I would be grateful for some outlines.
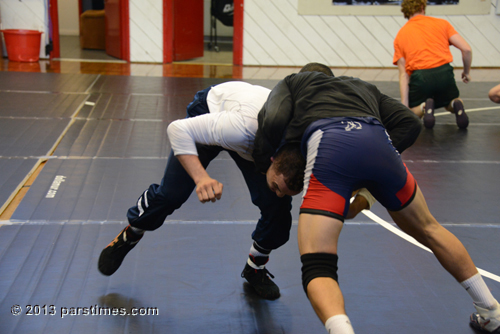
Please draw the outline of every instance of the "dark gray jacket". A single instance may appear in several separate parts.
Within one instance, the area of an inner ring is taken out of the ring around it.
[[[379,120],[385,127],[396,149],[401,153],[415,142],[422,129],[421,121],[413,112],[398,101],[380,92],[376,86],[353,77],[331,77],[319,72],[303,72],[305,73],[292,74],[281,80],[271,92],[266,102],[259,113],[258,118],[259,127],[256,134],[253,155],[258,172],[266,172],[271,163],[270,159],[282,143],[300,143],[306,128],[313,122],[320,119],[335,117],[372,117]]]

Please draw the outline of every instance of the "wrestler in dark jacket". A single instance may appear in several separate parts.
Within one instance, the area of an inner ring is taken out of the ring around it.
[[[395,148],[401,153],[415,142],[422,128],[420,119],[409,109],[398,101],[380,92],[376,86],[356,78],[343,76],[339,77],[331,77],[319,72],[303,72],[305,73],[292,74],[281,80],[271,92],[258,117],[259,128],[256,134],[253,156],[258,171],[265,173],[270,165],[270,159],[283,142],[299,144],[307,127],[313,122],[320,119],[336,117],[372,117],[379,120],[384,126],[389,134]]]

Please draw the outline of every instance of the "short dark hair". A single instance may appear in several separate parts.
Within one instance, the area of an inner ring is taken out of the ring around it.
[[[334,75],[331,69],[327,66],[323,64],[314,62],[311,62],[302,67],[302,68],[299,72],[299,73],[306,72],[320,72],[332,77],[334,77]]]
[[[286,144],[279,148],[279,149],[273,158],[273,164],[277,174],[283,174],[286,186],[292,191],[300,192],[303,188],[304,180],[304,174],[306,163],[306,161],[300,149],[300,144]]]

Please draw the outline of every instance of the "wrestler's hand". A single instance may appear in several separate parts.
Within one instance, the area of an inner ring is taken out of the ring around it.
[[[216,180],[211,178],[201,163],[197,155],[185,154],[181,154],[176,156],[179,161],[190,176],[196,184],[196,192],[200,202],[204,203],[209,201],[214,202],[220,199],[222,194],[223,185]]]
[[[209,201],[214,202],[220,199],[222,194],[223,188],[223,184],[212,178],[208,176],[199,180],[199,181],[196,185],[196,192],[200,202],[204,203]]]
[[[345,219],[352,219],[356,217],[358,213],[362,211],[370,208],[369,204],[366,198],[362,196],[355,196],[353,200],[350,204],[347,216],[346,215]]]
[[[461,77],[462,77],[463,82],[466,83],[470,82],[471,80],[470,74],[465,74],[465,72],[463,72]]]

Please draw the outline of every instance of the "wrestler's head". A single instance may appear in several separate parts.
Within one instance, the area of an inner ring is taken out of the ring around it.
[[[403,16],[407,19],[411,18],[414,14],[421,13],[425,13],[426,6],[427,2],[427,0],[403,0],[401,6],[401,12],[405,15]]]
[[[303,66],[299,72],[299,73],[306,72],[320,72],[325,74],[331,77],[335,77],[331,69],[326,65],[319,63],[315,62],[311,62]]]
[[[272,162],[266,174],[267,182],[270,189],[280,197],[287,195],[292,196],[299,194],[302,191],[304,179],[305,160],[301,152],[299,144],[284,144],[271,159]]]

